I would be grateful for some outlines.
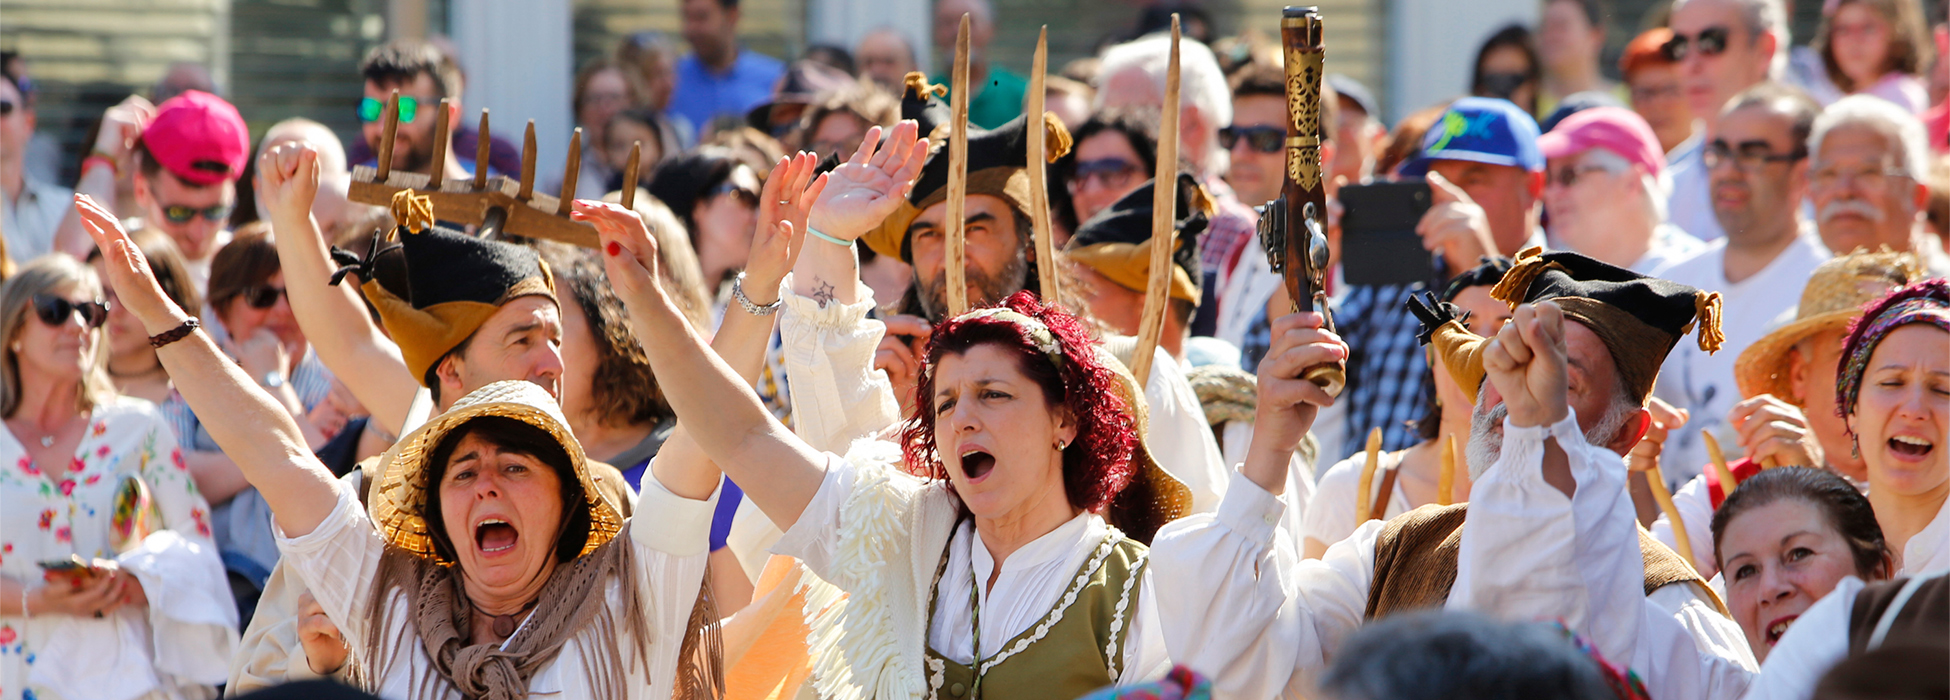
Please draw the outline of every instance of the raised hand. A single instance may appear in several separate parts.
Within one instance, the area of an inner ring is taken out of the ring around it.
[[[829,175],[812,176],[818,161],[813,154],[802,152],[794,156],[781,158],[766,181],[761,192],[758,222],[745,270],[747,278],[743,289],[752,302],[763,305],[775,299],[779,284],[792,268],[803,245],[810,211],[829,182]]]
[[[349,649],[341,631],[329,618],[311,593],[307,590],[298,598],[298,638],[306,653],[307,662],[312,672],[321,675],[326,675],[336,672],[347,660]]]
[[[925,319],[903,314],[892,314],[884,319],[886,330],[876,351],[872,368],[886,372],[903,415],[912,415],[915,399],[915,388],[923,361],[925,349],[932,332],[931,326]]]
[[[871,230],[895,210],[910,191],[927,155],[929,143],[924,137],[917,140],[918,124],[910,119],[896,124],[882,144],[883,129],[877,126],[870,129],[851,158],[828,174],[830,183],[816,200],[809,221],[811,227],[836,238],[851,241]]]
[[[1671,431],[1682,427],[1689,420],[1689,410],[1674,407],[1657,397],[1650,397],[1646,406],[1651,418],[1650,424],[1638,443],[1629,452],[1627,461],[1629,470],[1644,472],[1659,466],[1664,443]]]
[[[157,107],[140,95],[131,95],[105,112],[94,149],[117,160],[119,167],[128,165],[127,158],[133,151],[133,145],[157,112]]]
[[[1809,427],[1806,416],[1801,409],[1770,395],[1762,394],[1737,403],[1728,413],[1727,421],[1737,429],[1739,443],[1749,458],[1758,463],[1767,461],[1770,456],[1775,464],[1807,466],[1820,469],[1825,463],[1825,453]]]
[[[259,180],[257,196],[274,218],[293,223],[309,216],[318,187],[320,175],[316,149],[307,142],[281,144],[259,157],[257,171]]]
[[[141,321],[149,335],[155,335],[173,329],[190,316],[165,295],[147,261],[117,218],[87,195],[77,194],[75,204],[84,228],[102,253],[108,280],[119,302]]]
[[[592,200],[580,199],[574,202],[570,219],[591,223],[598,233],[605,267],[610,282],[626,305],[662,297],[664,293],[660,283],[658,250],[656,241],[639,215],[616,204]]]
[[[1511,319],[1484,348],[1484,364],[1491,386],[1501,395],[1511,424],[1521,428],[1553,425],[1568,415],[1567,357],[1563,313],[1553,301],[1517,306]]]
[[[1431,207],[1423,216],[1416,228],[1425,249],[1442,255],[1451,276],[1470,269],[1478,264],[1481,256],[1497,253],[1485,210],[1462,189],[1435,172],[1426,175],[1431,192]]]
[[[1289,460],[1316,418],[1319,408],[1332,405],[1334,398],[1300,375],[1308,368],[1343,361],[1349,350],[1340,337],[1323,328],[1324,317],[1315,311],[1284,315],[1271,323],[1271,346],[1258,368],[1258,401],[1253,438],[1242,474],[1276,496],[1284,489]]]

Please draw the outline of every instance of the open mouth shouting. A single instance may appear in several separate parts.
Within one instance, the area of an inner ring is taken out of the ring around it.
[[[1913,435],[1898,435],[1888,439],[1887,444],[1892,452],[1899,456],[1911,458],[1922,458],[1934,450],[1934,443],[1926,438]]]
[[[512,552],[519,540],[519,532],[514,526],[504,520],[490,517],[482,520],[475,527],[474,536],[478,551],[485,557],[493,557]]]
[[[1790,615],[1775,620],[1764,629],[1764,639],[1770,648],[1777,644],[1781,638],[1788,630],[1794,621],[1798,619],[1798,615]]]
[[[977,447],[968,447],[963,449],[960,458],[960,466],[965,476],[971,484],[980,482],[985,477],[992,472],[995,465],[995,457],[984,449]]]

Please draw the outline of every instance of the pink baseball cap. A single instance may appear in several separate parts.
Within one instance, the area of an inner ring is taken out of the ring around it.
[[[1538,146],[1546,158],[1559,158],[1577,154],[1593,148],[1603,148],[1645,168],[1648,173],[1657,176],[1666,166],[1666,159],[1656,135],[1646,121],[1632,110],[1618,107],[1595,107],[1576,112],[1562,120],[1549,132],[1538,138]]]
[[[189,90],[160,104],[154,118],[143,132],[142,141],[148,152],[158,163],[184,182],[205,186],[238,179],[242,173],[250,151],[248,129],[236,108],[221,98],[201,91]]]

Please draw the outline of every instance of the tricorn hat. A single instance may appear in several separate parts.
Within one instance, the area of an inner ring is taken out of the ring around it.
[[[1724,339],[1720,329],[1720,295],[1662,279],[1651,278],[1571,252],[1543,252],[1539,246],[1520,251],[1513,266],[1491,292],[1493,297],[1514,306],[1548,300],[1557,303],[1566,317],[1591,329],[1610,351],[1626,391],[1641,403],[1650,393],[1662,363],[1677,341],[1697,328],[1700,349],[1709,353],[1717,351]],[[1457,383],[1474,402],[1485,375],[1481,353],[1487,340],[1463,328],[1452,305],[1411,298],[1408,306],[1422,322],[1421,340],[1432,344]]]
[[[1053,162],[1070,151],[1070,133],[1054,114],[1045,112],[1035,133],[1030,130],[1028,114],[1013,120],[996,129],[984,132],[971,128],[968,135],[966,192],[970,195],[989,195],[1003,199],[1020,212],[1030,212],[1031,192],[1027,170],[1027,138],[1033,135],[1046,139],[1047,160]],[[950,154],[946,134],[949,118],[932,125],[928,122],[941,116],[925,103],[935,86],[928,86],[910,76],[902,109],[903,119],[921,117],[921,133],[930,135],[931,151],[907,199],[875,229],[862,236],[865,243],[877,253],[911,262],[907,232],[914,219],[932,205],[946,200]]]
[[[379,314],[382,325],[400,349],[410,372],[429,388],[431,371],[439,360],[473,334],[500,306],[522,296],[543,296],[554,300],[554,282],[549,268],[532,249],[503,242],[487,240],[433,225],[431,199],[404,189],[393,198],[393,218],[399,223],[392,235],[377,234],[365,258],[334,248],[332,258],[342,266],[331,278],[336,285],[348,274],[358,275],[362,292]]]
[[[1144,291],[1149,287],[1155,181],[1143,184],[1082,224],[1066,245],[1065,252],[1069,259],[1087,266],[1111,281],[1134,291]],[[1176,244],[1171,256],[1174,264],[1168,296],[1199,305],[1201,297],[1201,275],[1198,256],[1198,239],[1207,228],[1213,208],[1212,200],[1191,175],[1181,173],[1178,178],[1177,199]]]

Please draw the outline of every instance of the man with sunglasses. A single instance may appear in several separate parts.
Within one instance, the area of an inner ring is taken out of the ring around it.
[[[373,48],[361,62],[360,70],[364,80],[359,112],[364,140],[374,155],[380,151],[384,135],[384,115],[386,103],[395,90],[399,93],[398,120],[391,165],[396,170],[426,174],[431,167],[435,148],[446,148],[442,177],[453,179],[470,177],[475,167],[474,152],[457,153],[451,138],[447,144],[434,144],[435,123],[439,118],[448,120],[449,133],[458,134],[462,126],[460,101],[461,79],[459,68],[447,54],[431,44],[410,40],[398,40]],[[447,116],[438,114],[439,102],[448,97],[452,108]],[[376,165],[376,156],[368,155],[362,165]]]
[[[200,292],[207,288],[214,254],[230,240],[229,219],[236,202],[236,182],[241,176],[250,152],[248,128],[235,107],[220,97],[191,89],[156,106],[135,95],[107,111],[93,153],[82,161],[82,174],[75,189],[104,204],[116,202],[116,177],[133,160],[133,183],[140,224],[161,230],[175,242]],[[67,220],[56,236],[56,248],[83,258],[93,247],[71,205]],[[125,218],[133,212],[116,212]]]
[[[1940,241],[1926,231],[1923,219],[1930,192],[1924,177],[1931,165],[1923,124],[1906,110],[1876,96],[1858,95],[1844,98],[1827,107],[1815,121],[1809,139],[1809,171],[1810,193],[1820,238],[1831,252],[1841,256],[1859,248],[1875,250],[1882,246],[1900,252],[1915,252],[1934,276],[1950,275],[1950,259],[1946,259]]]
[[[1670,24],[1673,37],[1663,46],[1664,55],[1679,68],[1682,92],[1692,111],[1703,123],[1697,133],[1711,133],[1727,102],[1745,89],[1768,79],[1773,72],[1777,50],[1786,43],[1787,32],[1780,0],[1680,0],[1675,3]],[[1697,237],[1708,241],[1725,236],[1718,223],[1708,191],[1711,174],[1702,160],[1708,138],[1681,145],[1671,154],[1673,191],[1669,203],[1671,222]]]
[[[1726,236],[1709,242],[1704,252],[1669,269],[1664,278],[1722,294],[1724,343],[1713,355],[1683,344],[1667,357],[1656,389],[1658,397],[1692,415],[1685,430],[1674,431],[1664,444],[1662,459],[1667,479],[1682,484],[1709,460],[1699,431],[1710,429],[1724,446],[1739,442],[1725,416],[1742,395],[1735,380],[1734,364],[1741,352],[1764,335],[1776,318],[1793,311],[1811,273],[1831,255],[1800,215],[1800,203],[1808,192],[1807,138],[1821,108],[1797,88],[1767,81],[1738,94],[1718,115],[1703,152],[1710,176],[1713,211]]]
[[[32,89],[26,81],[6,72],[0,82],[0,231],[4,231],[6,252],[11,259],[22,263],[52,251],[56,231],[72,207],[72,192],[36,177],[28,167],[29,146],[34,137],[37,120],[28,99]]]

